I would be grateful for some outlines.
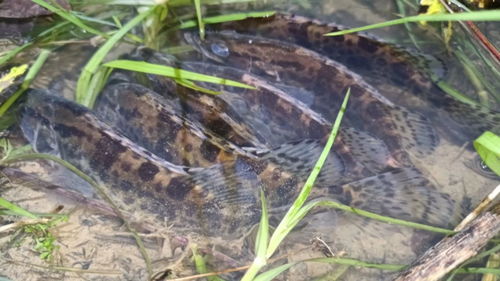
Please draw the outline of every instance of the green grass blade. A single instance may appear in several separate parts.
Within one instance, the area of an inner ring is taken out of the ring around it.
[[[105,57],[117,42],[135,26],[138,24],[148,16],[154,11],[154,6],[148,10],[144,12],[139,14],[130,21],[109,38],[96,52],[88,62],[84,68],[77,82],[76,99],[77,102],[83,104],[81,105],[89,106],[92,100],[95,100],[96,93],[89,93],[89,85],[93,75],[97,72],[100,64],[104,59]]]
[[[500,10],[489,10],[485,11],[480,11],[460,13],[448,14],[442,14],[426,15],[426,14],[402,18],[356,28],[341,31],[333,32],[325,34],[325,36],[334,36],[343,35],[351,33],[373,29],[386,27],[410,22],[429,21],[500,21]]]
[[[266,256],[267,258],[271,257],[287,234],[291,231],[298,221],[298,217],[305,215],[305,213],[302,207],[305,202],[322,167],[328,156],[340,128],[340,124],[344,114],[350,94],[350,89],[348,89],[345,97],[339,112],[333,126],[332,131],[322,152],[299,195],[274,232],[270,240],[268,251]]]
[[[464,103],[466,103],[472,105],[479,105],[479,103],[478,103],[469,97],[455,89],[451,85],[444,81],[440,80],[436,82],[436,83],[440,89],[447,93],[447,94]]]
[[[262,273],[255,277],[256,278],[252,281],[271,281],[273,280],[279,275],[293,266],[298,263],[288,263],[290,264],[285,264],[274,268]]]
[[[2,117],[17,99],[28,89],[31,82],[40,70],[43,65],[48,57],[51,51],[43,49],[40,53],[36,60],[30,68],[23,82],[17,91],[4,102],[0,107],[0,117]]]
[[[0,57],[0,66],[4,64],[23,51],[27,48],[33,45],[33,42],[28,42],[7,52],[6,54]]]
[[[99,92],[100,92],[105,85],[113,69],[105,67],[100,67],[92,77],[89,83],[88,90],[91,94],[89,95],[90,99],[86,102],[88,102],[88,107],[93,108]]]
[[[456,233],[455,231],[448,229],[421,224],[385,216],[359,209],[330,200],[322,200],[312,201],[302,208],[306,212],[312,209],[312,208],[321,206],[334,208],[372,219],[384,222],[413,228],[447,235],[451,235]],[[298,213],[303,216],[306,214],[300,213]]]
[[[230,14],[203,18],[202,20],[204,24],[213,24],[225,22],[243,20],[249,18],[264,17],[268,17],[273,15],[277,12],[273,11],[265,11],[261,12],[257,12],[239,13]],[[184,22],[178,26],[179,29],[183,29],[195,27],[197,25],[196,21],[192,20]]]
[[[195,244],[192,248],[193,258],[195,264],[196,272],[200,274],[204,274],[208,272],[208,271],[204,257],[199,254]],[[224,281],[223,279],[217,276],[208,276],[205,278],[209,281]]]
[[[208,5],[220,5],[237,3],[241,3],[252,2],[256,0],[203,0],[203,5],[207,6]],[[168,0],[168,5],[172,7],[187,6],[192,5],[192,0]]]
[[[7,209],[15,213],[16,215],[23,216],[33,219],[39,218],[36,215],[12,203],[1,197],[0,198],[0,207],[6,208]]]
[[[269,222],[267,204],[265,197],[264,191],[262,189],[260,192],[261,205],[262,210],[261,219],[259,226],[256,242],[255,249],[256,256],[265,258],[269,236]]]
[[[189,71],[162,65],[154,64],[142,61],[122,60],[114,60],[103,65],[109,67],[122,69],[152,74],[165,76],[181,80],[192,80],[212,83],[243,88],[251,89],[255,89],[254,87],[235,81],[231,80]]]
[[[207,94],[213,95],[217,95],[221,94],[221,92],[215,91],[201,87],[197,85],[193,82],[189,80],[174,79],[176,83],[185,87],[188,88]]]
[[[66,11],[65,10],[58,7],[56,7],[42,0],[31,0],[31,1],[56,14],[61,17],[77,26],[86,31],[93,34],[98,35],[105,37],[107,37],[107,35],[85,24],[70,12]]]
[[[354,266],[366,268],[371,268],[383,270],[394,271],[399,271],[405,269],[408,265],[390,264],[381,264],[369,263],[354,259],[346,258],[340,258],[333,257],[329,258],[317,258],[305,260],[304,262],[310,262],[331,263]]]
[[[194,4],[196,12],[197,22],[198,23],[199,35],[202,41],[205,37],[205,28],[202,16],[201,9],[201,0],[194,0]]]
[[[255,248],[256,257],[254,259],[250,267],[246,272],[241,281],[252,281],[260,270],[267,264],[266,256],[267,248],[269,237],[269,223],[267,205],[264,192],[262,189],[260,192],[260,196],[262,208],[262,213],[258,231],[256,239]]]

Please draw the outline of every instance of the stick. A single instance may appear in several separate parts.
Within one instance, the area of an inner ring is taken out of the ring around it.
[[[486,244],[491,239],[500,231],[500,204],[498,204],[489,211],[488,211],[476,218],[463,230],[451,237],[446,237],[425,253],[406,270],[399,274],[393,281],[437,281],[445,275],[468,259],[476,255]]]

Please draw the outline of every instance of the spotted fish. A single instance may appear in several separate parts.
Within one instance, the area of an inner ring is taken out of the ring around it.
[[[177,165],[159,157],[138,144],[133,142],[101,120],[91,111],[68,100],[36,91],[31,91],[22,114],[21,127],[25,136],[33,146],[36,151],[54,154],[74,165],[95,179],[109,187],[109,194],[127,212],[142,211],[170,224],[211,235],[240,234],[258,221],[260,213],[259,190],[263,187],[274,205],[288,204],[292,197],[296,195],[305,178],[287,172],[266,159],[254,159],[254,157],[231,155],[231,159],[219,164],[214,161],[212,166],[204,168]],[[199,136],[196,128],[190,127],[190,131],[165,132],[191,135],[186,140],[195,142],[205,139],[207,135]],[[302,148],[310,151],[319,148],[313,140],[300,143]],[[299,152],[277,148],[276,154],[290,157]],[[329,167],[342,168],[339,163],[333,163]],[[339,172],[331,171],[338,176]],[[242,232],[234,231],[241,228]]]
[[[308,154],[315,150],[319,153],[321,147],[313,139],[283,145],[272,150],[253,154],[262,159],[241,155],[235,156],[230,160],[207,167],[190,167],[174,164],[157,156],[113,129],[92,112],[72,102],[32,90],[23,109],[21,126],[26,137],[37,151],[55,154],[76,166],[109,188],[108,192],[124,211],[142,213],[173,226],[178,230],[198,231],[204,234],[221,236],[240,235],[257,222],[260,215],[260,204],[257,191],[264,188],[273,209],[288,205],[297,194],[305,180],[305,176],[287,172],[287,162],[300,160],[301,155],[308,159],[304,165],[312,165],[314,158]],[[318,193],[314,197],[326,196],[339,188],[333,188],[331,179],[336,177],[346,203],[356,202],[361,207],[371,208],[359,203],[374,195],[381,186],[375,181],[353,183],[342,183],[340,170],[331,170],[342,164],[333,160],[326,167],[326,171],[333,174],[318,182]],[[431,203],[430,207],[433,220],[425,220],[440,225],[446,224],[446,220],[440,219],[443,214],[450,215],[453,203],[448,197],[443,197],[433,189],[414,181],[412,186],[421,192],[418,197]],[[421,209],[412,196],[404,197],[407,190],[390,192],[391,188],[398,188],[394,185],[386,188],[387,201],[401,207],[389,208],[382,213],[397,217],[409,217],[416,221],[421,221],[420,213],[411,212],[409,208]],[[416,171],[404,168],[388,172],[382,178],[384,183],[393,178],[397,182],[402,179],[416,177]],[[192,137],[196,136],[196,128],[192,128]]]
[[[198,40],[192,34],[186,33],[187,40],[196,46],[204,56],[227,65],[239,68],[255,74],[292,85],[300,86],[315,93],[314,100],[310,107],[330,120],[333,119],[341,103],[343,95],[349,87],[353,96],[350,101],[351,110],[346,112],[346,122],[352,127],[368,132],[374,136],[383,139],[394,157],[403,164],[410,163],[406,151],[410,150],[418,157],[429,154],[440,141],[433,128],[425,117],[394,104],[388,100],[359,76],[342,65],[319,54],[296,45],[270,39],[238,34],[231,32],[208,33],[207,39],[203,41]],[[213,51],[213,45],[224,46],[229,52],[220,54]]]
[[[384,96],[399,105],[422,112],[436,124],[440,125],[439,129],[444,130],[451,140],[469,141],[488,129],[500,134],[500,113],[480,106],[462,103],[440,90],[430,77],[428,73],[430,59],[424,58],[396,45],[385,42],[379,38],[365,34],[350,34],[331,37],[324,34],[341,30],[343,27],[291,14],[277,13],[271,16],[259,18],[251,18],[239,21],[228,22],[209,26],[215,30],[229,30],[289,42],[317,52],[345,65],[351,70],[365,77],[371,85],[383,92]],[[441,111],[432,110],[436,107],[445,109]],[[392,82],[394,87],[387,87],[388,82]]]
[[[38,91],[30,91],[21,116],[21,129],[36,151],[54,154],[71,163],[106,186],[108,193],[124,210],[154,218],[179,231],[192,231],[212,236],[239,237],[259,221],[260,213],[259,191],[264,189],[272,210],[281,210],[289,205],[297,195],[320,152],[330,130],[331,120],[347,88],[351,88],[352,96],[340,136],[316,184],[311,198],[328,198],[385,215],[446,227],[455,213],[455,203],[449,196],[441,192],[415,168],[406,157],[407,149],[421,155],[432,151],[438,140],[426,119],[390,102],[360,77],[329,58],[295,45],[246,35],[220,33],[210,34],[206,42],[191,41],[211,62],[181,62],[186,68],[242,81],[258,88],[254,91],[224,87],[220,96],[204,96],[176,85],[171,81],[149,76],[144,80],[124,72],[116,73],[97,101],[95,110],[86,109],[68,100]],[[152,61],[158,59],[166,64],[179,63],[142,49],[136,58]],[[320,94],[312,85],[320,85]],[[196,53],[189,58],[200,58]],[[214,64],[227,61],[228,65]],[[268,131],[260,130],[266,124]],[[300,67],[303,71],[294,75]]]
[[[310,109],[307,104],[289,94],[292,87],[287,86],[285,91],[269,81],[241,70],[223,66],[197,62],[175,62],[171,60],[166,60],[164,55],[147,50],[141,49],[133,58],[155,63],[180,66],[185,69],[241,81],[256,88],[252,90],[233,87],[223,87],[208,83],[201,83],[203,87],[225,93],[216,98],[212,96],[202,95],[195,91],[175,85],[168,79],[154,76],[149,78],[154,89],[164,92],[166,88],[173,92],[186,92],[185,100],[197,99],[197,104],[209,100],[205,106],[205,114],[199,114],[206,117],[211,111],[211,105],[218,102],[210,100],[226,100],[225,109],[230,109],[229,112],[239,112],[249,129],[264,138],[266,145],[274,147],[291,140],[312,139],[325,140],[331,129],[331,124],[318,113]],[[363,170],[367,169],[373,172],[379,172],[400,166],[396,160],[392,158],[384,142],[362,131],[349,127],[342,127],[333,150],[341,157],[345,168],[353,178],[357,178],[372,175]],[[306,168],[303,166],[297,166],[298,170]],[[278,126],[267,126],[271,123]],[[296,91],[301,91],[297,87]],[[128,81],[133,78],[129,77]]]

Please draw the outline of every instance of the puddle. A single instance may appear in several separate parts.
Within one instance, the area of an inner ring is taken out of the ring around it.
[[[480,175],[468,168],[476,156],[470,143],[474,133],[452,118],[475,119],[466,113],[452,116],[434,104],[380,79],[384,74],[363,78],[324,57],[285,43],[270,44],[255,37],[234,38],[208,33],[208,40],[198,46],[199,53],[181,55],[187,62],[172,61],[170,57],[144,51],[131,54],[132,58],[169,64],[184,64],[185,68],[249,83],[259,90],[243,90],[228,86],[219,98],[194,93],[165,79],[124,73],[114,74],[99,100],[94,113],[57,98],[31,92],[21,123],[24,135],[40,151],[59,155],[108,187],[107,192],[125,214],[126,218],[139,230],[155,272],[168,269],[171,278],[194,275],[190,248],[195,244],[207,256],[211,270],[224,270],[250,264],[252,260],[254,229],[260,215],[257,186],[264,187],[270,204],[273,225],[296,196],[320,152],[345,90],[351,86],[353,93],[340,136],[342,142],[335,146],[312,194],[314,198],[329,197],[354,206],[391,216],[450,228],[500,182]],[[28,184],[2,187],[2,196],[34,212],[49,212],[61,205],[70,218],[52,229],[58,242],[52,265],[42,262],[29,241],[7,250],[1,259],[0,273],[12,280],[148,280],[144,261],[125,225],[104,206],[85,184],[73,179],[60,181],[69,175],[41,161],[17,167],[24,172],[50,173],[47,186]],[[376,263],[408,264],[438,240],[441,236],[371,220],[339,211],[318,208],[285,241],[276,256],[284,257],[278,263],[335,255]],[[346,271],[339,280],[391,280],[392,275],[383,271],[312,263],[293,266],[280,280],[332,279],[331,272]],[[339,23],[350,25],[381,20],[390,17],[383,12],[387,7],[377,7],[376,13],[360,2],[324,1],[322,15],[315,16],[324,20],[335,14]],[[37,81],[36,85],[52,88],[69,98],[72,91],[60,85]],[[86,197],[63,195],[65,187],[85,189]],[[353,7],[359,12],[352,22],[347,14]],[[242,275],[234,274],[222,275],[228,280],[238,279]],[[5,245],[11,237],[2,235],[0,246]],[[266,46],[268,58],[259,57]],[[57,61],[52,64],[76,63],[74,61]],[[222,88],[201,83],[215,91]],[[393,33],[381,30],[380,36]],[[237,40],[248,40],[242,46]],[[445,126],[450,119],[454,126]],[[423,122],[419,115],[429,118]]]

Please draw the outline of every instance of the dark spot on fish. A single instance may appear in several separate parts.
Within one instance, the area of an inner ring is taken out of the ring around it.
[[[193,189],[194,185],[192,182],[185,180],[177,178],[172,178],[166,188],[166,192],[169,197],[175,200],[184,200],[184,199],[189,192]]]
[[[341,202],[346,205],[350,205],[352,201],[352,196],[350,192],[344,192],[342,197]]]
[[[376,119],[380,119],[384,117],[384,111],[381,107],[380,109],[380,104],[372,102],[367,106],[367,107],[365,111],[371,118]]]
[[[259,174],[263,172],[266,169],[267,165],[265,162],[265,161],[254,160],[248,159],[246,162],[251,168],[254,173]]]
[[[85,132],[83,131],[82,131],[76,127],[72,126],[67,126],[63,124],[58,123],[54,125],[54,130],[58,132],[63,138],[73,137],[77,137],[82,138],[86,136]]]
[[[374,43],[376,42],[363,37],[358,37],[358,46],[362,49],[370,53],[375,53],[378,49],[378,45]]]
[[[143,163],[142,163],[138,170],[138,174],[141,180],[147,182],[147,181],[151,181],[154,177],[159,171],[159,168],[155,165],[149,162],[145,162]]]
[[[200,149],[201,153],[205,159],[211,162],[213,162],[215,161],[220,150],[219,148],[210,142],[206,140],[201,144]]]
[[[409,74],[408,65],[402,62],[398,62],[400,63],[391,63],[390,66],[393,72],[393,73],[397,73],[400,77],[398,77],[399,79],[403,81],[408,80],[410,79]]]
[[[92,156],[90,165],[94,165],[97,167],[102,167],[105,169],[107,169],[113,165],[117,160],[120,154],[128,150],[123,144],[116,140],[111,139],[111,138],[103,133],[101,133],[101,136],[95,145],[95,151]],[[131,155],[136,155],[135,153]]]
[[[341,194],[343,193],[343,189],[342,186],[336,185],[331,185],[333,186],[329,186],[329,188],[328,188],[330,192],[331,193],[337,195]]]
[[[124,180],[123,179],[120,183],[120,186],[121,190],[126,191],[124,192],[129,192],[135,189],[135,185],[128,181]]]
[[[184,150],[187,152],[192,152],[193,148],[192,144],[187,144],[184,146]]]
[[[150,191],[146,190],[144,190],[142,189],[137,192],[138,197],[141,198],[155,198],[155,196]]]
[[[361,190],[361,186],[357,185],[353,185],[351,186],[354,191],[360,191]]]
[[[281,175],[282,171],[280,168],[275,168],[272,173],[272,180],[275,181],[279,181],[281,179]]]
[[[121,169],[125,172],[129,172],[131,169],[131,164],[126,162],[122,162],[121,167]]]
[[[159,183],[158,183],[154,185],[154,189],[157,194],[161,194],[163,190],[163,185]]]
[[[294,192],[297,188],[297,183],[296,179],[292,178],[285,180],[284,184],[280,185],[277,190],[277,194],[280,202],[282,203],[280,204],[286,204],[294,193]]]
[[[218,119],[211,120],[207,125],[206,123],[206,127],[222,137],[228,137],[233,131],[232,127],[225,121],[220,118],[216,118]]]

